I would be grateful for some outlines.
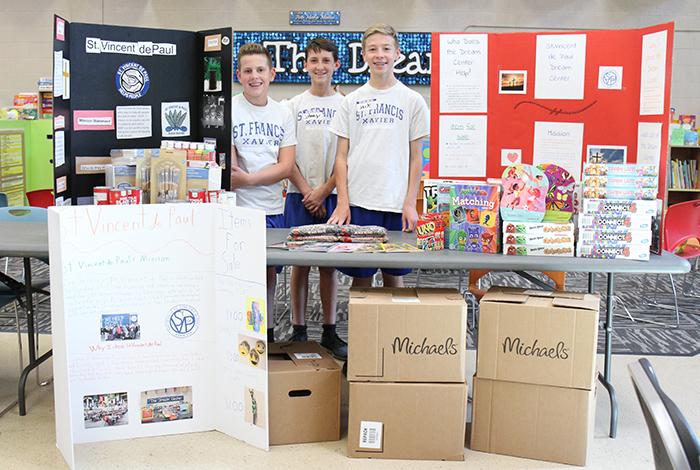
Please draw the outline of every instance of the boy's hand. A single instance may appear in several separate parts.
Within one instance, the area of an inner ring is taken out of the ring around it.
[[[327,215],[326,210],[324,206],[320,206],[316,211],[310,211],[315,218],[319,219],[325,219]]]
[[[231,183],[232,189],[234,189],[252,185],[251,180],[251,175],[238,167],[234,166],[231,169]]]
[[[418,216],[417,211],[414,205],[404,205],[402,215],[402,230],[405,232],[412,232],[415,228],[417,224]]]
[[[321,208],[327,196],[322,186],[317,186],[310,191],[302,200],[303,203],[307,210],[313,213],[318,211],[319,208]]]
[[[351,215],[349,205],[345,204],[338,204],[338,205],[329,219],[327,223],[331,224],[344,225],[351,223]]]

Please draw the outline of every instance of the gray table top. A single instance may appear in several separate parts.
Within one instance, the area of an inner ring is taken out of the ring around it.
[[[402,268],[425,269],[484,269],[506,271],[547,271],[637,273],[684,273],[689,271],[691,265],[685,260],[666,251],[661,255],[652,255],[650,261],[616,260],[601,260],[584,258],[508,256],[496,254],[467,253],[447,250],[434,252],[406,253],[329,253],[307,252],[267,248],[267,261],[269,265],[289,265],[312,266]],[[31,257],[44,258],[48,257],[48,241],[47,224],[43,222],[0,222],[0,256]],[[288,229],[267,229],[267,246],[286,240]],[[390,242],[415,244],[415,233],[390,232]]]

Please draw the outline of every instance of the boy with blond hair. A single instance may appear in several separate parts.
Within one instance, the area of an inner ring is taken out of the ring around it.
[[[237,193],[237,205],[266,211],[266,228],[284,228],[282,181],[289,177],[294,166],[296,139],[293,119],[288,108],[268,97],[269,87],[275,76],[270,55],[262,45],[255,43],[247,43],[238,50],[236,75],[244,91],[232,99],[232,149],[231,188]],[[278,268],[267,266],[267,331],[268,341],[274,341],[275,292]]]
[[[345,97],[331,124],[331,131],[338,136],[338,141],[334,171],[338,197],[337,206],[328,222],[339,224],[379,225],[391,230],[413,231],[417,221],[416,203],[421,171],[421,140],[429,134],[429,115],[427,105],[422,96],[399,82],[395,76],[393,67],[400,54],[397,32],[388,24],[374,24],[363,33],[362,48],[364,60],[369,66],[370,78],[367,83]],[[353,277],[353,287],[369,287],[376,268],[342,269],[340,271]],[[411,269],[382,269],[383,285],[390,287],[403,287],[403,277]]]
[[[296,123],[296,135],[297,139],[296,164],[293,169],[285,203],[285,222],[288,227],[324,223],[335,208],[336,202],[334,178],[332,174],[338,138],[327,129],[343,97],[332,88],[333,73],[340,67],[337,45],[332,41],[322,37],[316,37],[309,42],[306,48],[305,66],[311,82],[310,88],[287,102]],[[336,334],[337,275],[333,267],[319,267],[319,286],[323,315],[323,331],[320,343],[338,359],[343,360],[347,359],[347,343]],[[308,297],[308,282],[310,266],[293,266],[290,284],[293,332],[291,341],[308,341],[305,315]]]

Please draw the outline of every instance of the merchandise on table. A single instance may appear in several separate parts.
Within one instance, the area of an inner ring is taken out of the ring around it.
[[[453,180],[427,179],[423,181],[423,214],[438,212],[438,188],[440,184],[446,185],[447,184],[459,184],[461,181]]]
[[[217,190],[221,189],[222,175],[222,169],[216,166],[199,167],[197,164],[210,162],[192,162],[188,161],[188,166],[186,170],[186,184],[188,190],[200,190],[204,191],[211,190]]]
[[[583,186],[583,198],[608,199],[648,200],[652,200],[656,199],[657,193],[657,188],[631,188],[591,187]]]
[[[154,155],[151,156],[151,187],[150,189],[151,203],[157,203],[172,202],[178,200],[182,201],[186,199],[186,151],[179,149],[170,149],[162,148],[158,156]]]
[[[550,187],[549,180],[542,169],[526,164],[509,165],[504,171],[502,177],[503,195],[500,201],[500,214],[504,221],[538,222],[543,220],[546,210],[546,200]]]
[[[108,205],[125,205],[142,204],[142,193],[140,188],[113,188],[109,190],[108,197]]]
[[[586,258],[609,259],[624,259],[641,260],[645,261],[649,260],[650,252],[650,248],[648,244],[629,244],[622,246],[613,246],[606,244],[594,244],[586,245],[579,243],[577,246],[577,256]]]
[[[585,163],[583,169],[583,176],[658,176],[658,169],[656,165],[640,164],[617,164],[595,163]]]
[[[121,189],[123,188],[136,187],[136,165],[119,165],[109,164],[105,166],[105,182],[107,187]]]
[[[652,241],[652,230],[634,230],[622,228],[623,229],[600,230],[590,230],[584,229],[579,231],[578,240],[578,244],[589,245],[594,244],[614,246],[624,246],[629,244],[650,245]]]
[[[574,245],[572,241],[571,243],[544,245],[513,245],[504,243],[503,248],[503,254],[507,255],[524,256],[565,256],[574,257]]]
[[[617,212],[615,213],[607,213],[579,214],[578,219],[578,225],[579,229],[616,229],[621,228],[633,230],[647,230],[651,229],[652,218],[650,215],[646,215],[628,212]]]
[[[592,187],[601,188],[605,187],[609,189],[614,188],[633,188],[637,189],[644,188],[656,189],[658,185],[658,178],[655,176],[621,176],[585,176],[583,182],[584,187]]]
[[[111,188],[104,186],[97,186],[93,188],[93,200],[95,205],[109,205],[109,192]]]
[[[554,164],[541,164],[537,167],[542,170],[549,182],[548,192],[546,198],[546,209],[543,221],[552,222],[569,222],[574,212],[574,200],[575,180],[571,174],[563,168]]]
[[[503,234],[511,234],[509,233],[517,234],[540,235],[563,234],[568,234],[573,235],[574,231],[574,223],[535,222],[509,222],[503,221]]]
[[[652,201],[646,200],[629,200],[607,199],[587,199],[583,199],[583,205],[582,212],[586,214],[614,213],[627,212],[636,214],[655,215],[658,213],[659,201],[657,200]]]
[[[431,251],[435,251],[444,249],[444,241],[445,231],[441,215],[436,213],[430,214],[420,214],[416,227],[417,245],[421,250]]]
[[[499,221],[498,213],[500,188],[494,185],[482,184],[456,184],[449,187],[449,232],[447,233],[449,249],[461,251],[485,253],[498,253]]]
[[[506,233],[504,230],[503,237],[503,244],[514,245],[554,245],[571,244],[573,247],[574,239],[573,229],[571,232],[559,233],[548,233],[544,234],[534,233]]]
[[[188,189],[188,194],[187,201],[193,203],[204,203],[208,202],[207,197],[207,191],[200,189]]]
[[[388,232],[384,227],[378,226],[362,226],[351,224],[341,226],[336,224],[314,224],[291,228],[287,240],[293,241],[352,242],[370,243],[373,242],[388,242]]]

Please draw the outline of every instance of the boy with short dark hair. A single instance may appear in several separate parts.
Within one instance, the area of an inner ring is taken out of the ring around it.
[[[282,181],[289,177],[294,164],[296,139],[293,118],[286,107],[268,97],[269,87],[275,76],[270,55],[262,45],[255,43],[242,45],[238,52],[236,76],[243,88],[243,92],[232,99],[232,149],[231,188],[237,193],[237,205],[266,211],[266,228],[284,228]],[[275,308],[276,268],[267,266],[267,309],[268,341],[274,341],[274,316]]]
[[[296,122],[296,165],[292,170],[285,205],[285,222],[288,227],[324,223],[335,208],[336,198],[333,171],[337,141],[337,137],[327,129],[343,97],[332,88],[332,76],[340,66],[337,47],[334,42],[322,37],[317,37],[309,42],[306,48],[305,67],[311,81],[310,88],[287,102]],[[337,275],[334,268],[320,267],[319,272],[320,283],[319,288],[324,318],[321,345],[331,351],[334,357],[344,361],[347,357],[347,343],[336,334]],[[293,266],[290,285],[293,329],[292,341],[304,341],[308,339],[305,317],[308,297],[308,282],[310,267]]]
[[[366,30],[363,36],[362,49],[364,60],[369,65],[370,78],[367,83],[345,97],[331,124],[331,132],[339,136],[334,171],[338,197],[337,206],[328,223],[370,225],[379,225],[391,230],[414,230],[417,220],[416,202],[421,172],[421,140],[429,134],[429,112],[423,97],[397,80],[392,67],[400,54],[397,34],[393,27],[385,24],[375,24]],[[353,287],[369,287],[376,268],[344,269],[340,271],[353,277]],[[383,285],[389,287],[403,287],[403,277],[411,269],[382,269]]]

